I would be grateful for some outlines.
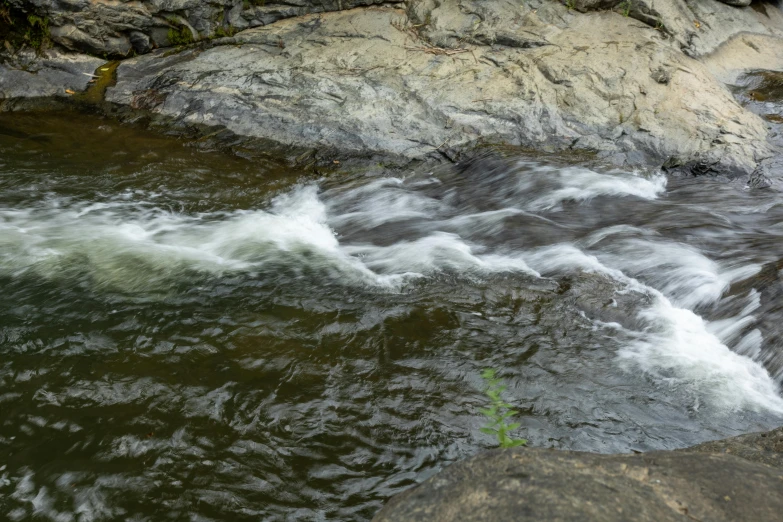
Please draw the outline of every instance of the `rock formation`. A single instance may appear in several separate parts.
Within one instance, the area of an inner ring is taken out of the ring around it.
[[[775,68],[783,55],[783,12],[771,3],[739,8],[711,0],[694,4],[679,0],[650,1],[576,0],[564,4],[551,0],[532,0],[523,3],[504,0],[409,0],[405,5],[364,0],[263,2],[220,0],[206,3],[189,0],[118,1],[10,0],[15,10],[46,17],[50,37],[59,50],[44,51],[46,57],[31,65],[28,53],[6,53],[0,66],[0,98],[6,111],[18,106],[19,98],[66,97],[87,87],[84,81],[96,61],[74,50],[111,57],[127,56],[116,70],[116,85],[105,91],[112,110],[142,111],[159,123],[184,132],[214,133],[275,144],[316,157],[367,157],[401,165],[420,159],[455,159],[478,144],[502,144],[547,151],[588,150],[605,162],[626,168],[662,166],[692,174],[747,176],[774,154],[766,123],[735,100],[725,83],[747,71],[741,60],[728,68],[725,64],[744,54],[758,68]],[[753,42],[765,37],[764,48]]]
[[[489,451],[449,467],[420,485],[392,498],[375,518],[374,522],[520,521],[561,520],[610,522],[631,520],[657,522],[690,520],[771,522],[779,519],[783,509],[783,428],[767,433],[755,434],[702,444],[684,451],[656,452],[633,455],[600,455],[529,448]]]

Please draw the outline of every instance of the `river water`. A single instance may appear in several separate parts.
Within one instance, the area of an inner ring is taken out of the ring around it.
[[[5,114],[0,123],[0,519],[68,521],[131,520],[367,520],[390,498],[452,462],[494,445],[483,433],[481,369],[494,367],[509,386],[504,397],[520,410],[518,435],[536,446],[602,452],[668,449],[783,425],[783,366],[776,326],[783,318],[765,287],[778,282],[758,275],[783,258],[783,196],[773,190],[750,190],[736,183],[599,169],[557,159],[486,158],[469,165],[412,172],[396,177],[339,172],[320,179],[258,160],[244,160],[190,147],[173,139],[87,116]]]

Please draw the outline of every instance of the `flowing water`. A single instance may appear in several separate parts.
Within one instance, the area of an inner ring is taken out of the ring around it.
[[[783,424],[783,366],[776,328],[783,316],[767,293],[776,278],[758,276],[783,258],[783,195],[707,179],[668,179],[663,175],[601,170],[562,161],[505,158],[390,177],[341,173],[318,179],[261,162],[199,151],[174,140],[89,117],[9,114],[0,117],[0,519],[68,521],[131,520],[367,520],[388,499],[453,462],[494,445],[483,433],[481,369],[495,367],[509,386],[505,398],[520,409],[518,434],[535,446],[602,452],[664,450]]]

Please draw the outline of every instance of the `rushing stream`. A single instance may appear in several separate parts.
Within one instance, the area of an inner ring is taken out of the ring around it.
[[[341,173],[318,179],[265,164],[197,150],[170,139],[89,117],[0,114],[0,519],[68,521],[131,520],[367,520],[391,496],[428,477],[445,465],[494,445],[483,433],[481,369],[496,368],[509,385],[505,398],[520,409],[518,435],[536,446],[605,452],[669,449],[783,424],[783,367],[776,329],[783,314],[765,300],[761,267],[783,260],[783,195],[708,179],[675,179],[523,158],[491,159],[393,178]]]

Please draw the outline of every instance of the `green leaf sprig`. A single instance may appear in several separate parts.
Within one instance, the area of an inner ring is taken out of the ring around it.
[[[481,375],[487,385],[485,393],[490,400],[490,406],[479,411],[490,420],[485,426],[479,430],[483,433],[493,435],[498,439],[499,446],[502,448],[509,448],[526,445],[528,440],[522,439],[514,439],[508,436],[508,433],[520,427],[520,423],[507,423],[507,419],[517,414],[518,411],[511,409],[512,406],[504,401],[501,396],[506,387],[503,383],[502,379],[497,378],[495,370],[491,369],[485,369]]]

